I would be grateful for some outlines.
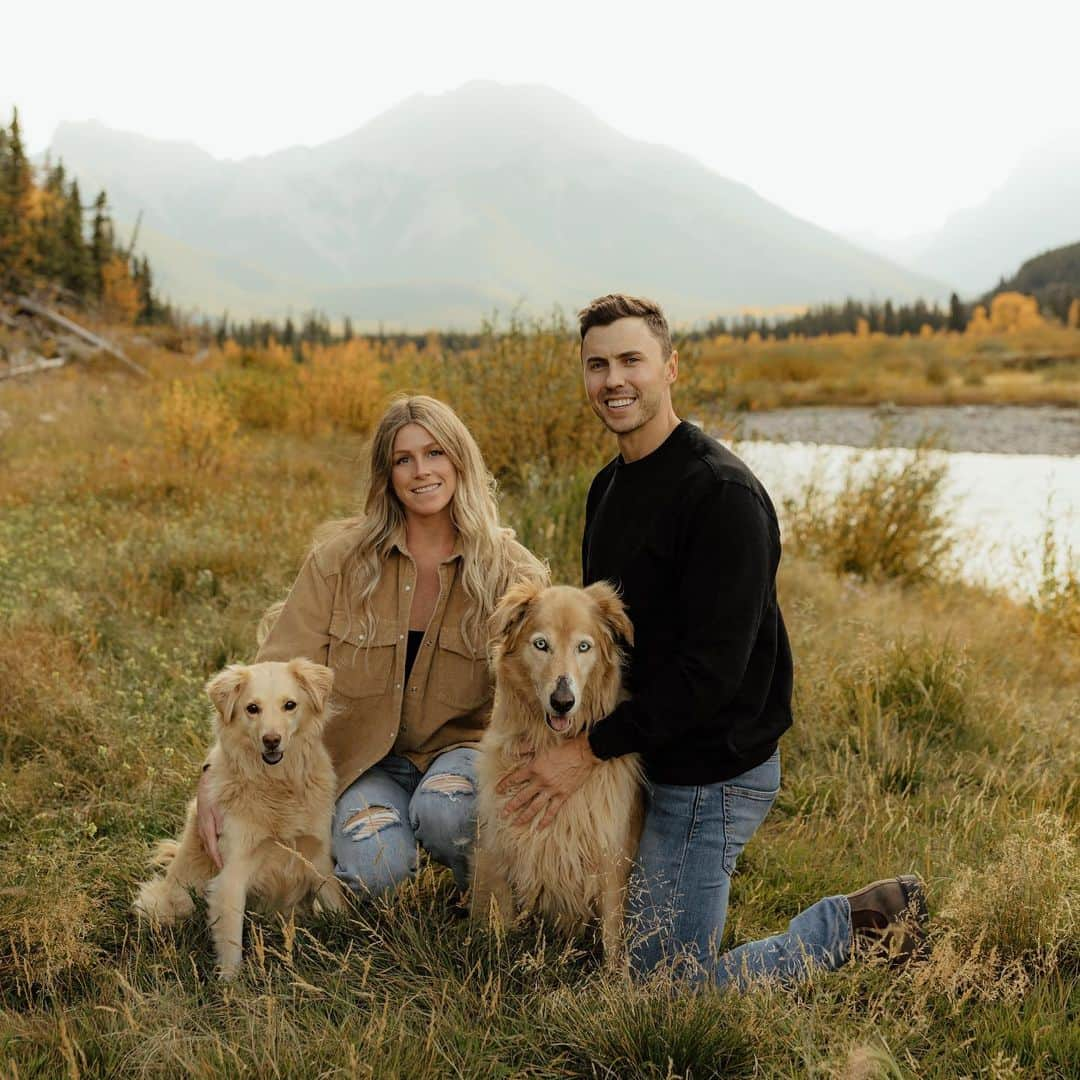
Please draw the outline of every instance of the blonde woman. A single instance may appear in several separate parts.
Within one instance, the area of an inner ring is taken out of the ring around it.
[[[492,478],[468,429],[448,406],[428,396],[395,399],[378,424],[371,445],[371,479],[363,514],[325,527],[258,650],[257,661],[306,657],[334,668],[334,714],[324,734],[339,780],[332,841],[338,876],[356,891],[381,895],[415,873],[418,844],[453,871],[458,887],[465,890],[475,826],[474,806],[476,746],[489,719],[493,689],[486,658],[486,624],[498,597],[516,580],[546,581],[547,569],[499,525]],[[209,854],[218,863],[219,814],[206,801],[200,784],[199,828]]]

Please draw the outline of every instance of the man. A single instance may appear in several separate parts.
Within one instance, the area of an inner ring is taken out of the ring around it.
[[[773,505],[759,481],[734,454],[675,414],[670,393],[679,371],[666,319],[656,303],[623,294],[594,299],[579,315],[584,383],[591,408],[617,438],[620,454],[597,474],[588,493],[583,547],[583,584],[606,578],[620,589],[636,631],[626,682],[631,696],[589,732],[555,747],[503,780],[501,791],[523,784],[506,809],[523,822],[542,812],[541,826],[548,825],[598,761],[633,751],[643,755],[649,783],[646,819],[629,898],[634,968],[641,974],[677,957],[695,960],[694,973],[721,984],[761,975],[796,978],[812,966],[835,968],[850,959],[856,937],[876,937],[897,958],[906,959],[923,936],[917,923],[926,916],[920,882],[912,876],[877,882],[851,895],[825,898],[793,919],[786,932],[715,957],[723,930],[735,861],[776,798],[780,780],[778,740],[791,723],[792,657],[775,590],[781,540]]]

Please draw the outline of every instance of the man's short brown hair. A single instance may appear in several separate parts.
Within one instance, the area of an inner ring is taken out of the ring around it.
[[[578,313],[581,340],[593,326],[608,326],[622,317],[641,317],[661,346],[663,360],[667,361],[672,351],[671,335],[666,318],[659,304],[649,299],[621,294],[607,294],[593,300]]]

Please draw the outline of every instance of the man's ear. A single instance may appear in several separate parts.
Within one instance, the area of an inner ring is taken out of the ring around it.
[[[673,349],[670,355],[667,367],[668,379],[669,385],[674,383],[678,377],[678,351]]]
[[[287,668],[310,699],[316,713],[322,713],[334,681],[334,673],[332,669],[302,657],[289,660]]]
[[[616,643],[623,641],[629,645],[633,645],[634,637],[633,627],[617,591],[607,582],[601,581],[589,586],[584,590],[597,606],[600,616]]]
[[[518,637],[529,609],[543,590],[543,586],[534,582],[523,581],[512,586],[500,600],[491,618],[489,626],[490,636],[489,649],[493,656],[500,655],[513,650],[516,646]]]
[[[217,710],[224,724],[231,722],[238,697],[249,681],[250,675],[247,666],[234,664],[229,666],[214,676],[206,685],[206,691]]]

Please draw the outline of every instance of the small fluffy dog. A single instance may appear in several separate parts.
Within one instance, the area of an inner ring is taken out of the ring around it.
[[[492,659],[497,682],[491,721],[482,739],[478,771],[479,834],[474,859],[470,909],[474,918],[491,917],[500,921],[516,912],[539,911],[568,932],[577,932],[590,917],[599,917],[606,962],[614,966],[623,955],[622,941],[625,889],[639,841],[643,816],[642,773],[638,755],[627,755],[597,764],[586,783],[563,804],[550,827],[539,829],[540,813],[524,826],[500,813],[513,794],[499,796],[495,787],[502,777],[522,765],[526,758],[584,731],[613,710],[620,696],[622,655],[618,639],[632,643],[632,626],[614,589],[600,582],[585,589],[520,584],[507,591],[492,620]]]
[[[339,910],[344,905],[330,854],[330,834],[336,784],[334,769],[321,739],[334,672],[325,666],[300,658],[289,661],[230,666],[212,678],[205,688],[217,711],[216,741],[209,754],[209,792],[224,816],[219,848],[224,866],[219,873],[204,847],[196,826],[196,800],[190,802],[181,839],[159,844],[155,860],[166,873],[141,885],[133,905],[139,918],[166,925],[191,914],[194,907],[189,888],[205,894],[219,972],[224,979],[234,977],[241,963],[243,918],[248,892],[256,894],[270,906],[289,911],[312,893],[324,909]]]

